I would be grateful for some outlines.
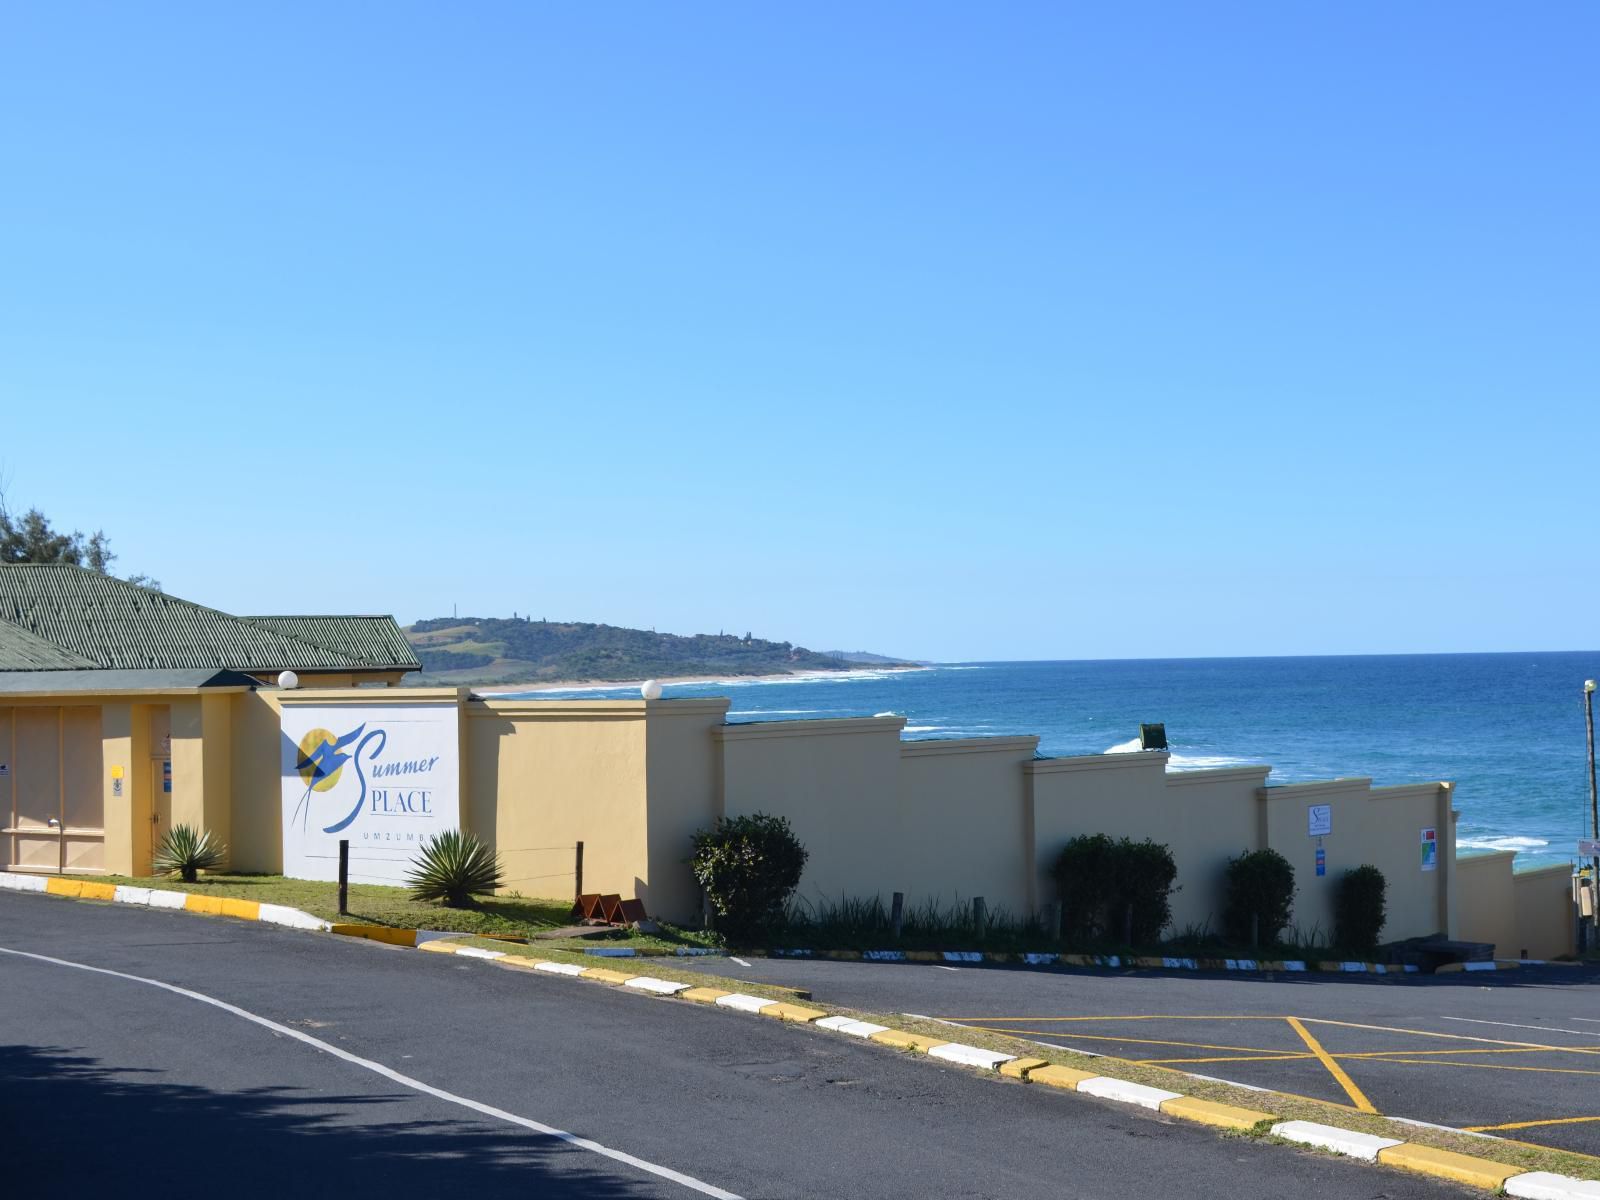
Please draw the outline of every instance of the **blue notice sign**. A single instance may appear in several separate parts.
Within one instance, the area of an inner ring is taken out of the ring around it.
[[[162,792],[169,795],[172,791],[172,766],[170,760],[164,760],[162,768]]]
[[[1317,876],[1321,877],[1326,875],[1326,852],[1322,847],[1318,847],[1315,853],[1315,872]]]

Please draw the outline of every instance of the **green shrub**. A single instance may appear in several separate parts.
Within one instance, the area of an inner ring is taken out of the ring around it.
[[[1070,942],[1123,941],[1131,910],[1131,940],[1136,944],[1154,944],[1171,918],[1170,900],[1177,871],[1169,848],[1149,840],[1135,843],[1126,837],[1117,842],[1102,834],[1076,836],[1065,845],[1053,870],[1063,908],[1062,917],[1063,938]]]
[[[171,828],[162,839],[153,856],[152,866],[155,873],[162,875],[178,875],[184,882],[195,883],[200,870],[210,870],[222,864],[227,857],[227,846],[213,839],[209,831],[199,832],[187,824],[180,824]]]
[[[1238,945],[1271,944],[1277,941],[1283,929],[1288,925],[1296,889],[1293,867],[1283,855],[1272,848],[1244,853],[1228,862],[1225,875],[1225,897],[1223,920],[1225,936]]]
[[[1344,873],[1338,885],[1335,901],[1335,945],[1350,950],[1369,951],[1377,947],[1379,935],[1386,921],[1386,881],[1381,871],[1372,865],[1363,865]]]
[[[749,942],[782,927],[787,901],[798,885],[808,856],[785,818],[757,813],[720,821],[714,829],[693,835],[690,863],[695,878],[705,892],[719,930],[735,942]]]
[[[449,907],[461,908],[469,906],[472,896],[492,894],[502,883],[503,869],[497,855],[477,836],[467,831],[447,830],[422,841],[418,858],[405,878],[413,899],[420,900],[441,900]]]

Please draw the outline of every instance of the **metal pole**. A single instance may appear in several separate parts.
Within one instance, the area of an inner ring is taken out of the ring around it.
[[[348,889],[349,843],[346,838],[339,841],[338,896],[338,914],[343,915],[348,915],[347,897]]]
[[[1587,757],[1591,819],[1591,836],[1600,840],[1600,796],[1597,797],[1593,708],[1593,699],[1597,684],[1594,679],[1585,681],[1584,690],[1586,722]],[[1600,855],[1596,855],[1592,862],[1594,874],[1591,881],[1592,894],[1600,898]],[[1596,929],[1600,931],[1600,902],[1594,905],[1594,920]]]
[[[584,844],[581,840],[576,842],[575,851],[575,902],[580,904],[583,893],[583,868]]]

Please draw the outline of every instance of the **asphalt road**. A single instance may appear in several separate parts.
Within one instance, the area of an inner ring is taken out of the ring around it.
[[[745,967],[701,960],[695,968],[813,989],[833,1003],[878,1013],[917,1013],[1005,1031],[1051,1044],[1167,1065],[1179,1069],[1373,1110],[1591,1154],[1600,1154],[1600,970],[1556,967],[1400,979],[1316,973],[1263,977],[1229,973],[1098,972],[754,959]],[[1342,1082],[1308,1043],[1309,1037],[1347,1076]]]
[[[199,1189],[240,1198],[384,1197],[652,1197],[732,1194],[743,1197],[1126,1197],[1131,1191],[1251,1200],[1301,1193],[1350,1198],[1462,1196],[1453,1186],[1345,1160],[1229,1138],[1140,1111],[999,1080],[802,1027],[454,958],[181,913],[0,894],[0,946],[156,980],[236,1006],[259,1020],[142,982],[0,953],[0,1169],[16,1195]],[[657,1174],[512,1122],[512,1117],[564,1130],[655,1167]]]

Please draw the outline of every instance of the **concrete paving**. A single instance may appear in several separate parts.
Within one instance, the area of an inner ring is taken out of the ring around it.
[[[150,985],[0,953],[0,1129],[5,1129],[5,1177],[19,1195],[190,1188],[249,1198],[503,1196],[655,1197],[723,1193],[749,1197],[1035,1197],[1041,1194],[1124,1200],[1131,1192],[1254,1199],[1304,1193],[1335,1197],[1442,1197],[1465,1194],[1454,1186],[1348,1161],[1235,1139],[1146,1112],[992,1078],[800,1026],[447,956],[194,915],[0,894],[0,946],[155,979],[214,997],[279,1025],[279,1030]],[[687,1178],[675,1182],[404,1084],[332,1053],[341,1051],[453,1096],[573,1133]],[[300,1042],[286,1030],[323,1040],[329,1051]]]
[[[1258,975],[1143,971],[1084,971],[752,959],[749,968],[698,962],[693,969],[727,972],[756,981],[810,987],[833,1003],[881,1013],[918,1013],[1017,1034],[1046,1044],[1145,1061],[1412,1119],[1489,1131],[1499,1136],[1600,1155],[1600,970],[1554,966],[1499,972],[1399,978],[1329,974]]]

